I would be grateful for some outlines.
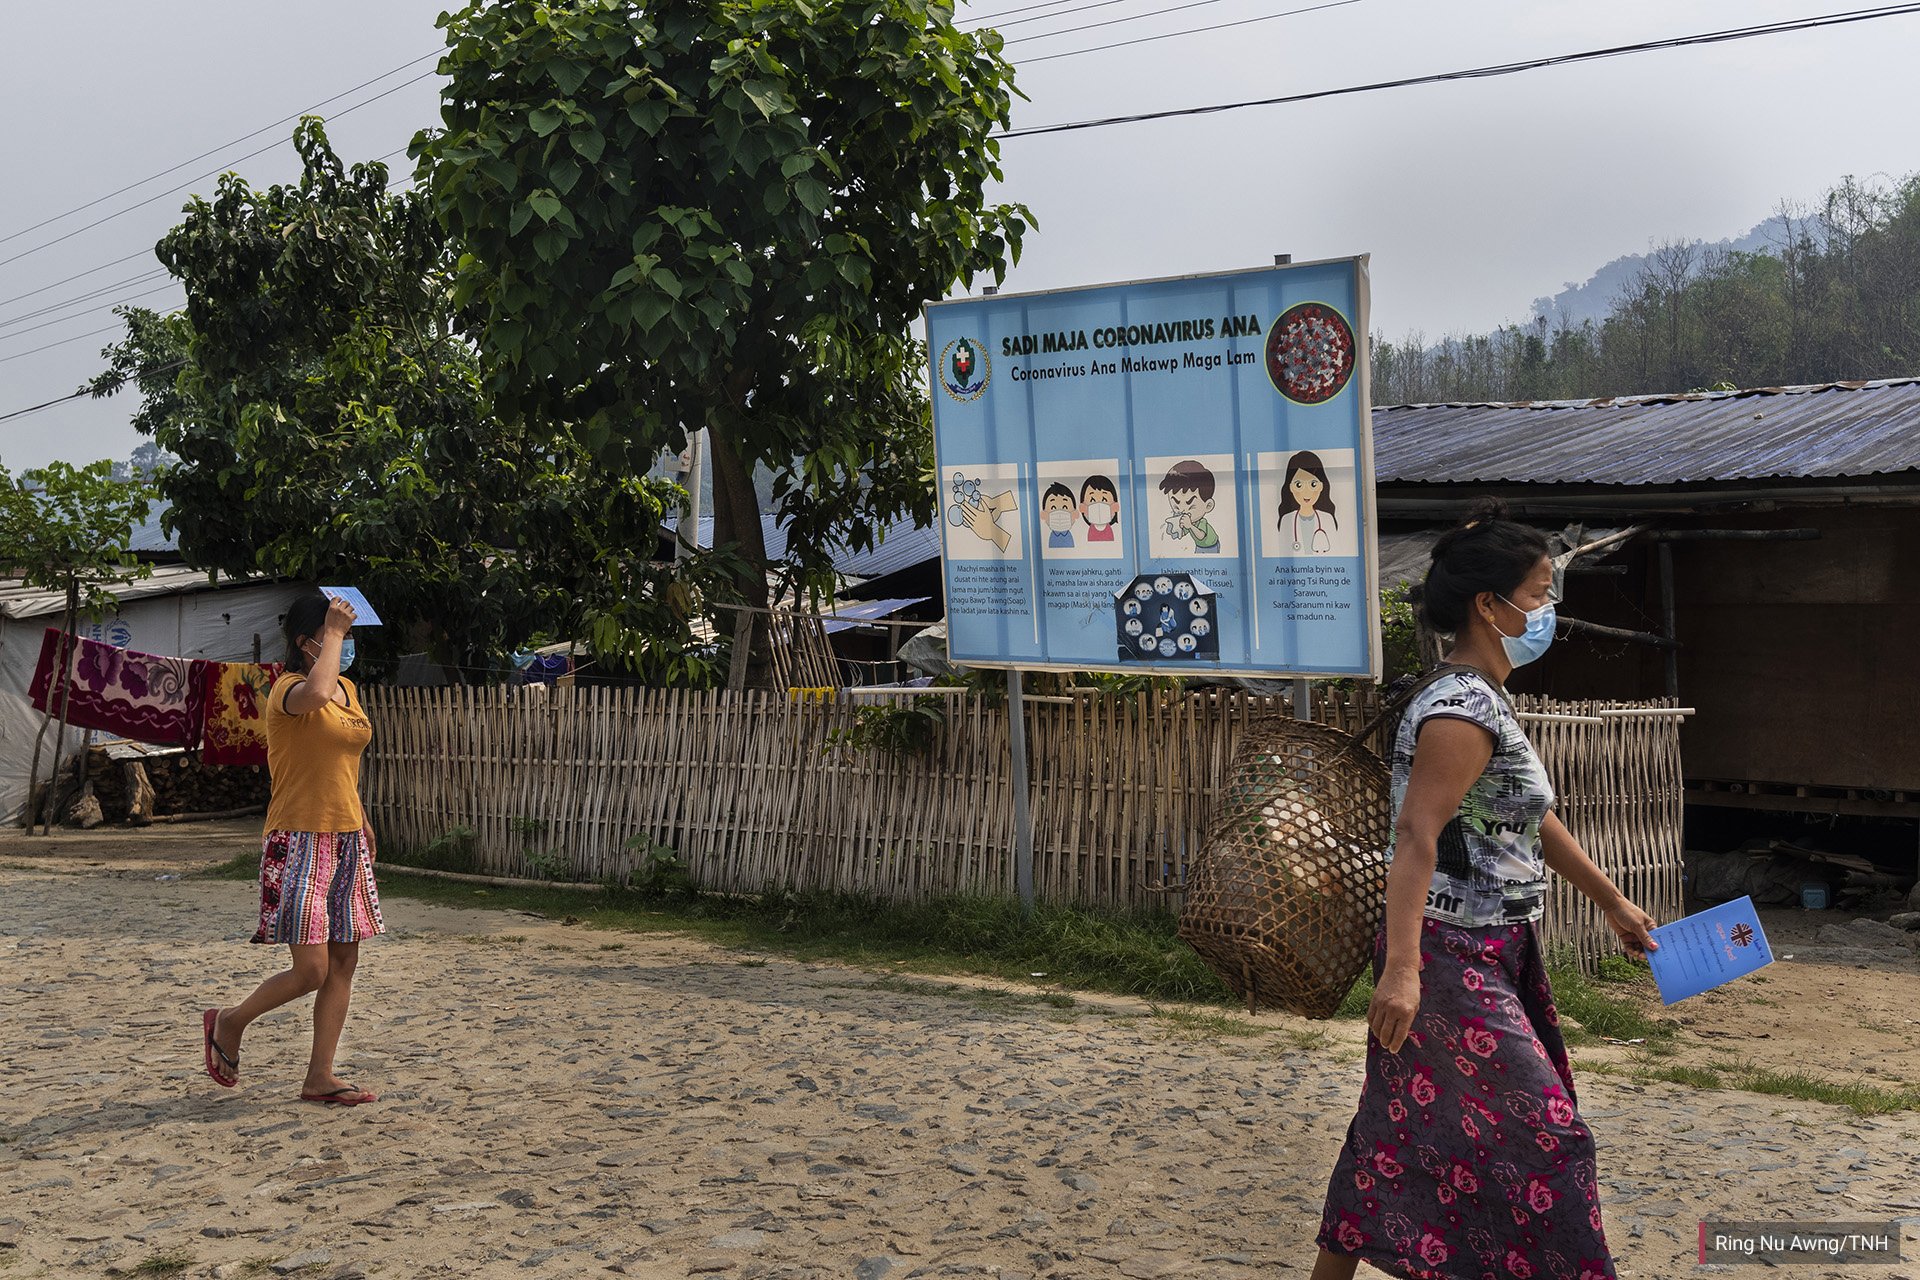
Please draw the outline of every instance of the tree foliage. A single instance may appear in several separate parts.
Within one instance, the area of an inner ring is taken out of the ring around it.
[[[676,448],[689,428],[710,427],[718,541],[738,543],[749,562],[765,558],[750,476],[756,463],[772,468],[795,569],[817,583],[826,571],[831,529],[857,549],[903,512],[931,518],[931,493],[918,483],[927,403],[909,331],[922,303],[981,273],[1001,279],[1030,220],[1024,207],[988,204],[986,186],[1001,176],[993,132],[1007,123],[1014,89],[997,33],[955,29],[950,5],[922,0],[583,0],[555,3],[475,3],[449,16],[442,129],[415,139],[436,212],[461,245],[454,297],[474,314],[486,384],[505,412],[528,421],[575,421],[595,452]],[[765,600],[757,569],[737,580],[744,598]]]
[[[1920,375],[1920,174],[1881,188],[1848,179],[1829,193],[1816,212],[1783,209],[1773,223],[1773,248],[1764,254],[1715,250],[1684,242],[1659,245],[1601,322],[1549,327],[1544,320],[1431,344],[1417,334],[1398,342],[1375,339],[1373,384],[1376,403],[1580,399],[1722,387],[1750,387]]]
[[[137,561],[129,546],[134,528],[147,518],[154,492],[147,481],[115,479],[110,459],[79,467],[57,461],[15,477],[0,467],[0,564],[27,584],[68,593],[82,616],[99,617],[110,611],[117,601],[112,585],[148,576],[150,567]]]
[[[689,593],[673,593],[652,560],[661,514],[676,490],[643,478],[645,466],[611,471],[591,466],[563,425],[535,429],[494,416],[469,338],[459,329],[451,302],[454,255],[421,194],[390,192],[382,164],[344,165],[329,147],[320,121],[308,118],[295,131],[304,171],[298,183],[258,190],[227,174],[212,200],[195,199],[158,248],[159,258],[187,288],[184,314],[127,313],[128,337],[109,351],[110,369],[92,387],[98,395],[135,383],[143,394],[137,425],[177,458],[161,475],[169,522],[190,564],[237,574],[258,570],[298,579],[350,581],[367,590],[391,625],[379,636],[390,646],[425,647],[444,663],[481,672],[532,635],[591,633],[603,657],[649,674],[699,678],[687,665]]]

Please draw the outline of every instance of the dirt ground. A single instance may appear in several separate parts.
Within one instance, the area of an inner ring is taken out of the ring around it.
[[[1323,1183],[1359,1087],[1361,1027],[1262,1015],[1254,1035],[1224,1035],[1206,1018],[1101,996],[1043,1002],[1036,993],[740,955],[685,937],[597,933],[522,914],[386,900],[390,936],[366,948],[341,1071],[384,1096],[371,1107],[331,1111],[296,1101],[307,1014],[297,1006],[261,1020],[244,1046],[242,1087],[223,1092],[201,1073],[198,1009],[234,999],[280,960],[246,944],[253,906],[248,884],[171,878],[255,846],[246,825],[34,842],[0,838],[0,1062],[0,1276],[167,1275],[721,1277],[1218,1277],[1308,1273]],[[1607,1228],[1624,1277],[1692,1274],[1700,1218],[1903,1220],[1908,1263],[1870,1269],[1876,1280],[1920,1278],[1920,1112],[1863,1119],[1832,1105],[1630,1079],[1632,1050],[1580,1048],[1582,1109],[1597,1135]],[[1666,1063],[1726,1062],[1894,1087],[1920,1084],[1920,963],[1837,959],[1813,937],[1823,920],[1787,911],[1766,920],[1780,962],[1754,979],[1678,1006],[1681,1047]]]

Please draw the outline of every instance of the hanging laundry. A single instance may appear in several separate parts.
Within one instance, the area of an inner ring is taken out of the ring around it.
[[[265,712],[271,685],[284,669],[282,664],[207,662],[204,676],[205,723],[202,750],[202,762],[213,765],[266,765]]]
[[[565,654],[534,656],[521,670],[522,679],[527,683],[566,687],[572,685],[571,676],[574,670],[574,660]]]
[[[58,718],[64,696],[67,722],[73,727],[96,730],[155,745],[195,746],[200,740],[204,719],[204,662],[124,650],[95,640],[67,637],[67,671],[71,682],[64,694],[56,677],[62,634],[56,627],[47,630],[29,693],[33,706]]]

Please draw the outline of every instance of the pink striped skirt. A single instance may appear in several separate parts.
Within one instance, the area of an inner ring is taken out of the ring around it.
[[[267,831],[263,843],[260,878],[261,902],[259,925],[252,942],[279,944],[351,943],[385,932],[373,871],[375,848],[370,826],[356,832]]]

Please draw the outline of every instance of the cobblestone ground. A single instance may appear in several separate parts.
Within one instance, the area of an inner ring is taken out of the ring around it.
[[[297,1102],[307,1012],[289,1008],[256,1024],[245,1045],[242,1087],[221,1091],[202,1074],[198,1010],[234,1000],[281,958],[241,942],[252,927],[248,884],[0,870],[0,1062],[0,1277],[124,1274],[370,1276],[892,1277],[1247,1277],[1308,1273],[1323,1184],[1360,1083],[1357,1055],[1276,1020],[1260,1037],[1216,1038],[1126,1001],[1078,1001],[1071,1009],[842,968],[749,958],[688,939],[598,933],[520,915],[387,901],[390,937],[365,947],[341,1073],[383,1095],[376,1105],[340,1111]],[[1920,1115],[1864,1120],[1830,1106],[1589,1076],[1581,1081],[1582,1106],[1598,1137],[1608,1230],[1625,1277],[1693,1275],[1700,1218],[1905,1219],[1907,1256],[1920,1258]],[[1915,1280],[1913,1262],[1854,1273]],[[1807,1280],[1847,1273],[1807,1266]]]

